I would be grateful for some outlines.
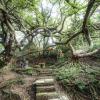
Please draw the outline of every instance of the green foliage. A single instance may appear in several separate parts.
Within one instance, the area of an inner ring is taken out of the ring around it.
[[[92,49],[90,51],[97,49],[99,49],[100,48],[100,44],[96,45],[94,45]]]
[[[92,68],[88,65],[84,65],[83,63],[70,63],[66,65],[65,65],[62,67],[56,70],[56,77],[57,81],[61,83],[66,89],[66,91],[69,90],[73,91],[71,90],[74,89],[73,92],[74,90],[83,94],[84,95],[86,95],[86,92],[88,96],[89,95],[93,96],[94,94],[92,93],[93,91],[91,91],[91,88],[94,88],[94,91],[97,95],[99,93],[100,85],[100,80],[99,82],[98,78],[100,75],[100,74],[99,70],[90,69]],[[95,96],[94,98],[96,98]]]
[[[21,74],[31,75],[36,74],[36,73],[35,69],[34,71],[32,67],[29,67],[25,68],[12,68],[12,71],[16,71],[14,72]]]
[[[11,87],[13,85],[20,84],[18,85],[23,85],[24,84],[24,80],[22,78],[18,77],[17,77],[13,79],[10,79],[4,82],[4,84],[0,86],[0,89],[2,89],[6,87]]]
[[[11,85],[10,86],[13,84],[24,84],[24,80],[23,82],[22,78],[17,77],[16,79],[12,79],[7,81],[7,85]]]
[[[0,54],[4,49],[4,47],[1,43],[0,46]]]
[[[74,79],[78,74],[79,76],[80,71],[81,73],[81,67],[80,69],[79,64],[69,63],[71,64],[66,65],[68,66],[64,65],[66,66],[59,68],[57,71],[57,75],[56,73],[57,80],[63,81],[64,83],[64,81],[69,83],[73,78],[74,81]]]
[[[8,89],[3,89],[3,91],[2,89],[0,93],[1,95],[1,99],[6,100],[20,100],[21,99],[19,95],[16,93],[14,93]]]
[[[33,73],[33,68],[31,67],[29,67],[25,69],[24,72],[24,73],[28,75],[32,75]]]

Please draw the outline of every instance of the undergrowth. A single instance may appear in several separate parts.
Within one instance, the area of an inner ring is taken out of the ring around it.
[[[75,63],[72,62],[68,64],[63,66],[60,68],[56,70],[56,79],[60,85],[62,85],[67,93],[69,93],[69,94],[73,99],[74,100],[100,100],[99,97],[100,99],[100,79],[99,81],[100,77],[99,79],[100,75],[100,72],[97,70],[92,69],[92,67],[88,65],[84,65],[83,63],[78,63],[80,62]]]
[[[32,67],[29,67],[25,68],[21,69],[23,68],[13,68],[12,71],[16,71],[14,72],[21,74],[31,75],[36,74],[36,73],[35,69],[34,71]]]

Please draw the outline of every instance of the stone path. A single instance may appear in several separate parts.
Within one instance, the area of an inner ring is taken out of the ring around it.
[[[37,87],[37,90],[36,97],[37,99],[35,100],[70,100],[67,98],[62,94],[57,91],[56,88],[54,79],[50,71],[42,71],[42,74],[41,72],[38,78],[38,81],[37,79],[35,83]]]
[[[36,97],[38,98],[35,100],[68,100],[70,99],[66,99],[62,93],[63,92],[58,92],[57,87],[55,84],[55,82],[52,72],[55,70],[44,68],[46,69],[39,69],[41,68],[37,69],[39,68],[35,69],[39,72],[37,77],[37,75],[34,76],[36,77],[24,75],[22,76],[11,71],[7,71],[3,76],[5,78],[3,78],[4,80],[3,81],[12,80],[13,80],[20,77],[25,83],[23,84],[18,84],[12,85],[10,89],[12,93],[16,94],[20,96],[21,100],[34,100],[34,95],[32,86],[33,88],[34,86],[32,85],[36,84],[37,90]],[[0,87],[4,85],[1,84],[3,84],[1,79],[0,83]],[[0,100],[2,100],[1,97]],[[6,83],[5,81],[4,83]]]

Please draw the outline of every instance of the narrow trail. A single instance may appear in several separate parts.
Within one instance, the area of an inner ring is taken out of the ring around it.
[[[35,80],[35,77],[25,75],[25,76],[20,75],[12,71],[8,70],[4,72],[3,73],[1,77],[0,75],[0,87],[1,91],[4,90],[6,94],[4,95],[3,96],[1,92],[0,96],[0,100],[10,100],[16,100],[16,97],[12,96],[11,96],[12,94],[16,94],[19,99],[17,97],[17,100],[31,100],[30,97],[30,95],[28,93],[27,88],[29,88]],[[19,80],[20,79],[25,83],[23,84],[19,84],[13,83],[15,81],[16,83],[18,79]],[[10,94],[11,98],[10,96],[10,99],[9,99],[8,95]],[[11,83],[9,83],[10,81]]]
[[[38,78],[35,82],[34,84],[36,84],[36,91],[37,89],[36,96],[36,100],[69,100],[68,97],[64,96],[66,95],[64,94],[58,90],[56,86],[54,77],[52,75],[52,69],[42,69],[40,72],[40,74]]]
[[[22,84],[19,84],[11,85],[11,89],[10,87],[11,92],[16,94],[20,96],[19,97],[22,99],[20,100],[69,100],[68,98],[64,93],[63,95],[63,91],[59,91],[59,87],[57,87],[57,85],[55,81],[55,79],[52,72],[55,70],[48,68],[36,68],[37,71],[38,69],[39,75],[33,76],[29,76],[25,75],[21,76],[22,75],[17,74],[14,72],[10,71],[6,72],[3,76],[3,80],[4,78],[3,83],[1,79],[0,83],[0,87],[2,87],[6,85],[7,84],[3,84],[7,82],[6,81],[18,79],[19,76],[25,83],[21,85]],[[33,87],[33,84],[36,84],[36,99],[34,99],[34,91],[32,87]],[[2,99],[0,98],[0,100],[4,100]]]

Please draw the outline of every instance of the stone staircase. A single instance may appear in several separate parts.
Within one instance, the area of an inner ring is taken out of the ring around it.
[[[57,94],[55,89],[54,80],[52,76],[52,69],[46,69],[48,68],[39,69],[38,67],[37,71],[39,72],[38,81],[37,79],[35,83],[36,85],[36,89],[37,91],[36,96],[36,100],[60,100],[58,94]]]
[[[48,77],[50,78],[47,77],[43,78],[41,80],[41,78],[36,81],[35,83],[37,86],[37,92],[36,96],[37,100],[60,100],[58,95],[55,89],[54,83],[54,79],[51,77],[52,78]]]
[[[38,73],[39,77],[42,76],[42,77],[45,76],[52,76],[53,72],[52,74],[53,70],[52,69],[44,68],[34,68],[34,70]]]
[[[55,86],[56,88],[54,79],[52,75],[52,69],[41,69],[40,74],[38,77],[38,78],[35,82],[34,84],[36,84],[36,100],[67,100],[69,99],[64,99],[60,97],[58,91],[57,93]]]

